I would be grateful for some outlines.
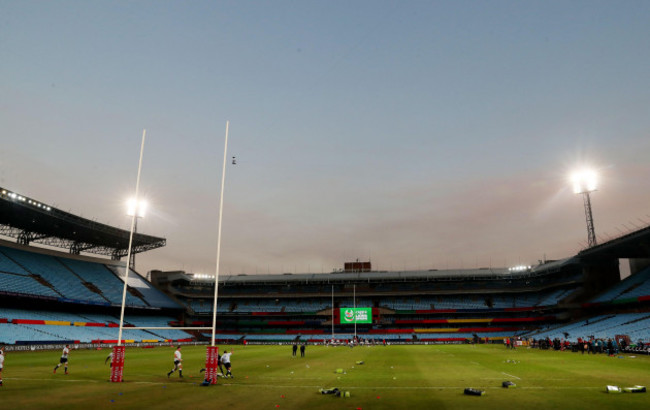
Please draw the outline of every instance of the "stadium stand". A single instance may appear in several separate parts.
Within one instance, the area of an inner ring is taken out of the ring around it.
[[[119,274],[120,267],[114,263],[109,264],[54,255],[50,253],[40,253],[35,250],[18,249],[0,244],[0,292],[45,296],[73,303],[117,306],[121,304],[124,283]],[[178,304],[152,286],[135,272],[130,270],[129,287],[135,294],[127,293],[126,305],[135,307],[178,308]]]
[[[368,272],[353,274],[241,275],[224,277],[220,285],[217,317],[219,328],[253,342],[284,341],[303,337],[315,342],[332,339],[332,320],[334,320],[334,337],[353,334],[353,326],[341,324],[338,318],[338,308],[367,307],[372,309],[373,324],[357,324],[356,335],[361,338],[376,341],[391,340],[401,342],[460,342],[479,337],[483,340],[501,340],[507,336],[519,335],[558,322],[557,316],[565,311],[560,302],[581,286],[581,275],[574,273],[575,263],[565,262],[567,269],[513,274],[504,270],[384,272]],[[214,286],[210,281],[182,272],[166,272],[152,271],[152,282],[161,290],[187,307],[186,322],[207,322],[212,314]]]
[[[0,323],[0,343],[19,344],[70,341],[74,343],[91,343],[98,340],[114,340],[117,336],[117,325],[119,318],[105,314],[81,314],[65,312],[55,312],[24,309],[0,308],[0,318],[6,319],[6,323]],[[149,341],[179,340],[193,337],[182,330],[143,330],[129,329],[128,326],[157,327],[169,326],[175,319],[171,317],[157,316],[130,316],[125,317],[124,339],[138,342]]]
[[[284,343],[296,340],[321,343],[332,339],[345,341],[355,337],[373,342],[410,343],[502,342],[504,338],[610,338],[622,336],[650,342],[650,257],[646,244],[650,238],[650,227],[639,231],[583,251],[572,257],[555,261],[543,261],[537,266],[519,271],[497,268],[404,271],[388,272],[368,269],[317,274],[239,275],[220,277],[217,310],[217,339],[226,342]],[[16,238],[17,242],[0,241],[0,343],[110,343],[115,341],[124,287],[124,262],[117,261],[126,254],[127,232],[55,210],[44,212],[18,200],[1,190],[0,207],[10,212],[0,214],[0,224],[3,234]],[[126,296],[125,339],[137,343],[161,342],[169,340],[208,340],[212,334],[205,331],[189,333],[179,329],[135,329],[131,327],[212,326],[214,283],[191,273],[152,271],[152,283],[130,269]],[[340,309],[368,307],[372,323],[342,324]],[[165,245],[165,239],[138,234],[135,238],[137,253]],[[632,275],[624,281],[619,280],[618,257],[636,259]],[[71,254],[30,246],[30,240],[65,249]],[[83,250],[111,257],[111,259],[79,255]],[[65,221],[65,228],[54,229],[55,221]]]
[[[102,259],[64,255],[55,251],[32,248],[6,243],[0,243],[0,300],[0,344],[34,344],[115,342],[118,336],[119,316],[124,283],[120,276],[120,264]],[[128,327],[167,327],[178,320],[183,307],[155,288],[135,272],[131,270],[126,301],[129,308],[124,323],[123,340],[138,343],[163,342],[170,340],[193,340],[194,336],[182,330],[135,330]],[[136,314],[137,310],[142,308],[142,314]]]
[[[633,299],[645,296],[650,296],[650,268],[647,268],[642,271],[630,276],[613,287],[592,300],[592,303],[617,301],[627,299]]]

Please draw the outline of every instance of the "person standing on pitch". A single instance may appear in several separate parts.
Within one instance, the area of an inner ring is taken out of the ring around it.
[[[57,364],[54,368],[53,373],[56,373],[56,370],[62,365],[64,365],[65,375],[69,374],[68,373],[68,356],[70,351],[69,346],[70,345],[65,345],[65,346],[62,351],[62,353],[59,364]]]
[[[181,346],[178,346],[175,352],[174,353],[174,367],[171,371],[167,373],[168,378],[169,378],[171,374],[175,372],[177,369],[179,372],[179,377],[183,379],[182,370],[182,363]]]
[[[306,347],[305,343],[302,343],[300,347],[300,351],[301,357],[305,357],[305,351]]]
[[[2,374],[4,363],[4,348],[1,348],[0,346],[0,387],[2,387],[3,383],[2,378]]]
[[[110,359],[110,361],[109,366],[112,367],[113,363],[113,361],[114,353],[111,351],[108,356],[107,356],[105,360],[105,364],[109,362]]]
[[[226,369],[226,374],[223,376],[226,377],[234,378],[231,372],[231,358],[232,352],[229,353],[227,350],[224,350],[224,354],[221,357],[221,361],[225,367]]]
[[[295,357],[297,352],[297,342],[294,342],[292,346],[292,356]]]

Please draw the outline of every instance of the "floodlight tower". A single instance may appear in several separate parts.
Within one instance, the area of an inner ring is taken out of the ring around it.
[[[597,181],[597,177],[595,171],[591,170],[584,170],[574,173],[572,177],[573,188],[574,194],[582,194],[583,198],[587,228],[588,238],[588,246],[591,247],[597,245],[596,235],[595,234],[591,203],[590,198],[590,193],[596,191]]]
[[[135,198],[131,198],[127,204],[127,216],[134,218],[133,224],[134,226],[133,232],[137,235],[137,222],[139,218],[144,218],[148,204],[145,200],[138,200]],[[130,254],[129,267],[131,270],[135,270],[135,251]]]

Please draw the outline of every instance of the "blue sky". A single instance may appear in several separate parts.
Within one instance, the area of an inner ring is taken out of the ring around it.
[[[214,273],[219,190],[225,122],[230,121],[229,157],[237,156],[237,165],[228,164],[226,179],[221,273],[327,272],[357,258],[372,261],[375,268],[389,270],[502,266],[570,256],[586,245],[586,232],[582,200],[571,193],[566,177],[573,168],[587,164],[600,170],[600,190],[592,195],[596,231],[602,240],[650,221],[650,109],[650,27],[650,4],[646,1],[189,1],[0,1],[0,185],[80,215],[127,229],[123,203],[134,191],[142,129],[147,129],[141,185],[153,208],[139,226],[142,232],[167,237],[167,247],[138,256],[138,268]]]

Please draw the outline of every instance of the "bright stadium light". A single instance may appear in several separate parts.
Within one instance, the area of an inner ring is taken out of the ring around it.
[[[137,235],[137,222],[139,218],[145,218],[146,212],[148,205],[147,201],[143,200],[137,200],[134,198],[130,198],[127,203],[127,216],[133,217],[135,216],[133,223],[133,233]],[[135,270],[135,251],[130,256],[129,265],[130,269]]]
[[[597,190],[597,175],[595,171],[590,169],[586,169],[579,171],[572,174],[571,179],[574,194],[581,194],[583,198],[588,237],[588,247],[593,247],[597,244],[590,198],[590,193]]]
[[[130,198],[127,203],[127,216],[131,216],[131,217],[135,216],[138,218],[145,218],[146,212],[148,205],[147,201],[143,200],[137,200],[134,198]]]
[[[571,179],[573,186],[573,190],[575,194],[579,194],[596,191],[597,189],[597,175],[595,171],[587,169],[576,172],[572,175]]]

